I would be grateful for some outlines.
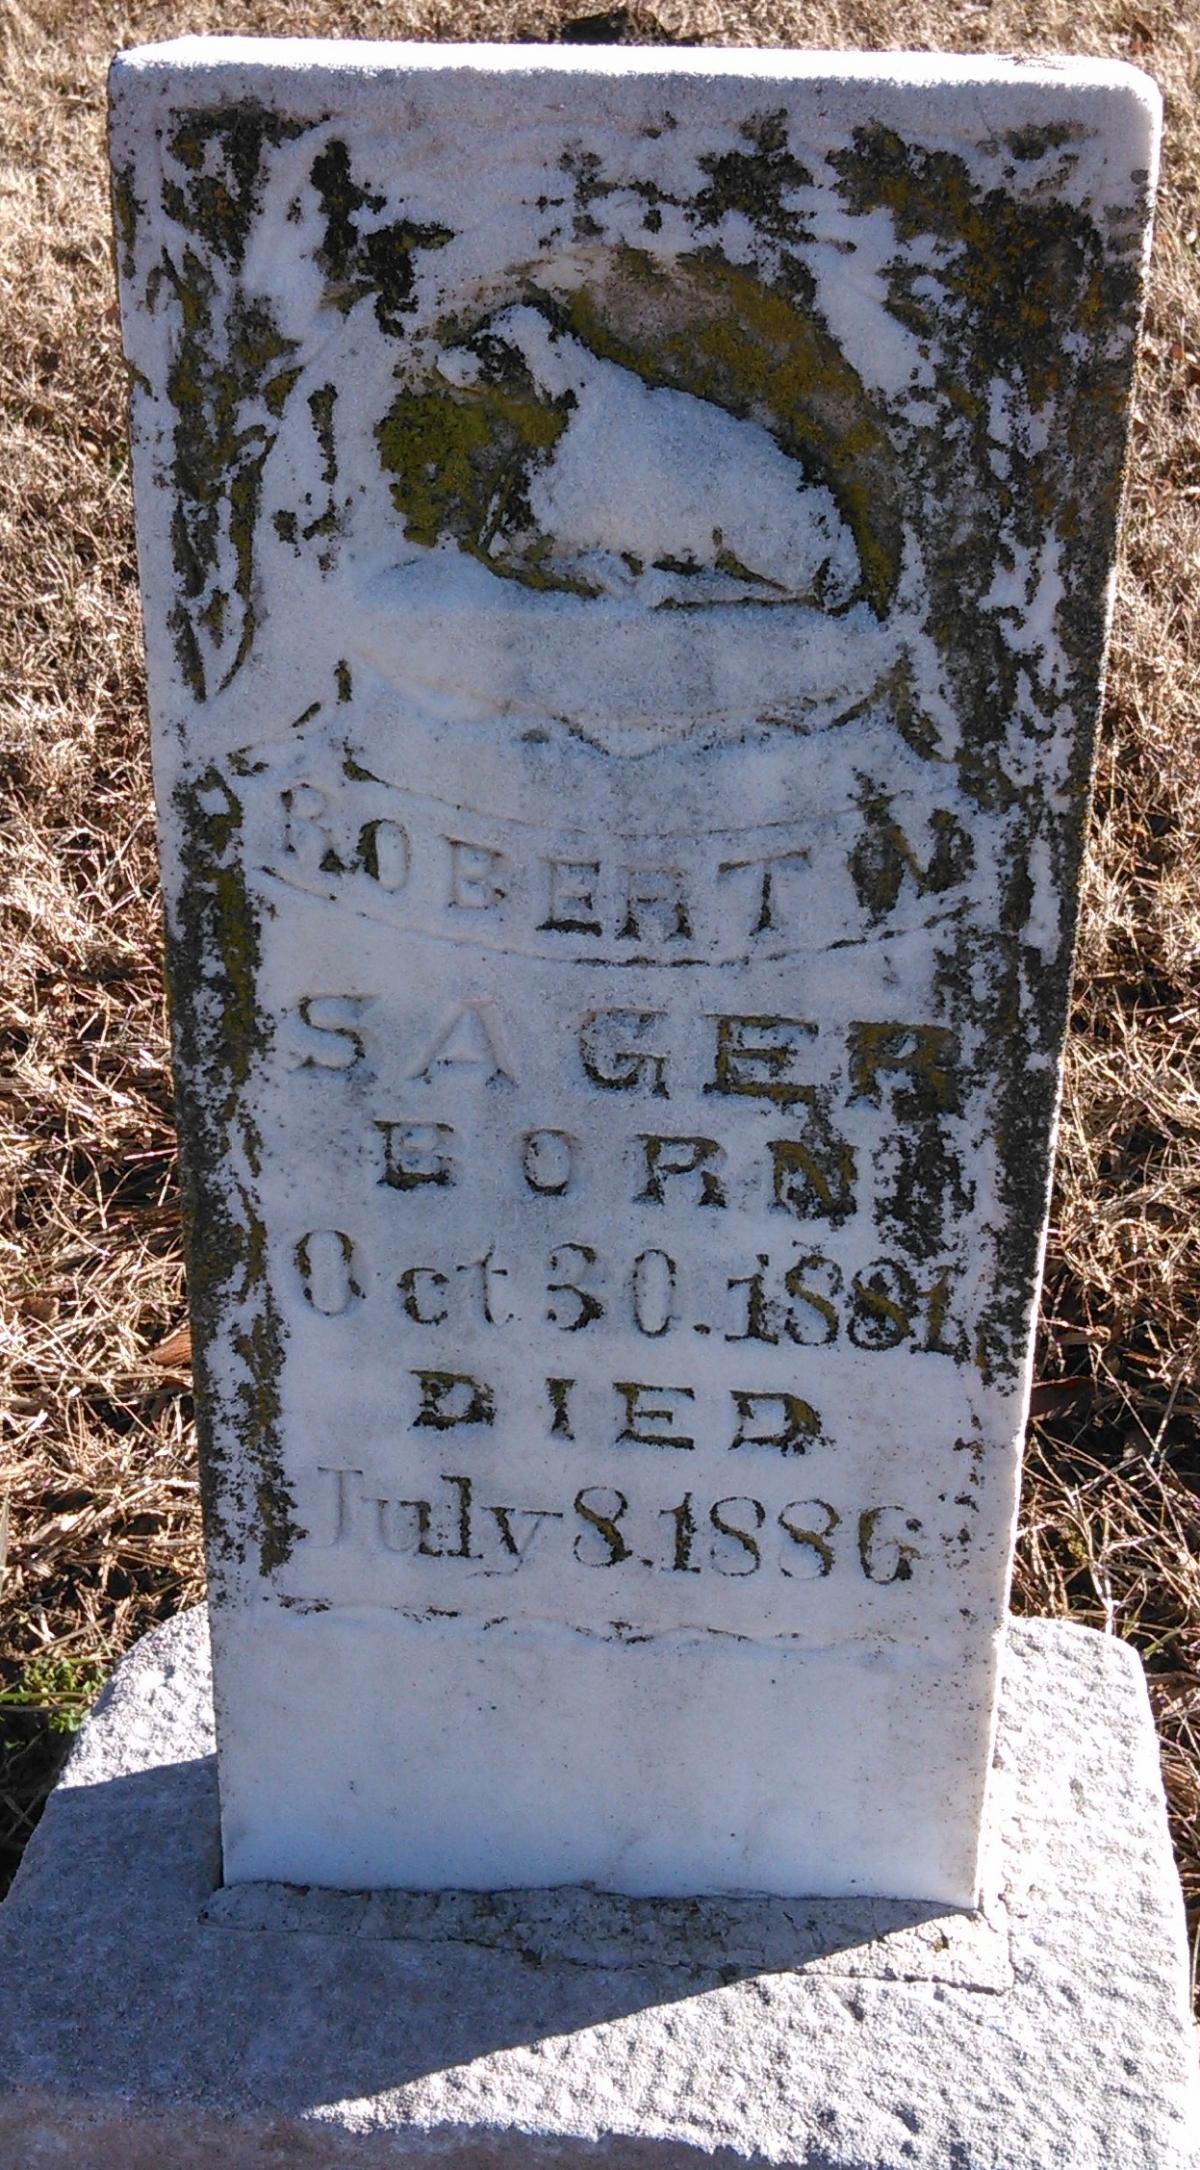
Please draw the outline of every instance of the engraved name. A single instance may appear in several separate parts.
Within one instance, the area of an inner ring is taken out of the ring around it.
[[[814,818],[690,832],[609,838],[445,805],[386,785],[348,756],[341,776],[313,776],[275,790],[265,810],[258,852],[260,872],[293,888],[440,939],[523,954],[622,963],[701,963],[784,955],[824,926],[831,901],[847,927],[860,922],[864,934],[907,908],[923,919],[961,896],[974,862],[970,841],[949,808],[899,809],[885,790],[872,786]]]

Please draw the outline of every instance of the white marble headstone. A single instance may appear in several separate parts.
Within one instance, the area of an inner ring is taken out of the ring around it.
[[[114,68],[112,144],[201,1395],[226,1875],[320,1884],[886,1894],[974,1902],[1157,124],[1154,87],[1123,66],[755,53],[185,41],[125,55]]]

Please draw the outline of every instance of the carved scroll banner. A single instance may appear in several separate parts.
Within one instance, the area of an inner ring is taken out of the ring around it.
[[[186,41],[127,54],[114,69],[112,150],[190,1244],[228,1879],[422,1887],[590,1884],[630,1892],[869,1892],[974,1904],[1086,814],[1157,134],[1154,88],[1127,67],[752,53]]]

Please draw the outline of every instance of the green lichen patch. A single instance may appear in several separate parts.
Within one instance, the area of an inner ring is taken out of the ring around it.
[[[261,507],[263,466],[278,436],[274,424],[299,373],[292,364],[297,345],[280,332],[266,303],[241,293],[219,294],[211,267],[189,247],[179,263],[164,249],[158,275],[178,304],[179,329],[167,375],[167,396],[174,414],[172,467],[175,495],[171,540],[179,593],[170,619],[181,672],[196,700],[205,700],[215,674],[227,685],[250,653],[256,625],[255,544]],[[233,578],[227,587],[221,577],[227,551],[233,554]],[[213,610],[217,592],[229,601]]]
[[[251,653],[257,628],[256,545],[263,504],[264,470],[300,372],[297,343],[284,334],[267,300],[246,291],[241,280],[249,237],[259,214],[269,154],[311,127],[252,100],[181,112],[168,132],[162,208],[188,238],[181,251],[165,249],[147,284],[147,304],[153,308],[167,291],[176,303],[178,321],[166,391],[173,410],[175,510],[171,529],[179,595],[170,620],[181,674],[197,701],[228,685]],[[327,299],[345,311],[370,294],[381,329],[396,335],[413,303],[415,250],[443,246],[449,230],[402,221],[369,228],[362,214],[375,215],[383,202],[353,182],[346,145],[333,141],[313,161],[312,174],[325,220],[318,258],[328,279]],[[318,567],[328,572],[342,516],[333,496],[309,519],[292,507],[272,514],[277,535],[296,546],[319,541]],[[322,479],[331,491],[337,476],[333,385],[313,390],[308,405],[322,460]]]
[[[720,529],[713,529],[713,539],[715,552],[714,563],[717,570],[744,583],[775,591],[779,596],[785,596],[786,590],[782,584],[750,568],[725,544]]]
[[[996,1147],[998,1210],[991,1219],[994,1260],[991,1289],[978,1316],[973,1359],[984,1381],[1019,1378],[1025,1359],[1049,1189],[1060,1048],[1070,982],[1072,891],[1061,891],[1062,933],[1058,947],[1049,956],[1004,926],[1019,913],[1022,931],[1028,916],[1027,856],[1032,840],[1025,822],[1017,830],[1012,862],[999,904],[1000,934],[960,925],[935,955],[934,983],[938,1004],[973,1030],[977,1046],[976,1077],[989,1096],[991,1136]]]
[[[855,1022],[850,1031],[850,1083],[852,1095],[887,1110],[890,1122],[877,1161],[876,1225],[888,1246],[921,1263],[950,1250],[957,1229],[974,1207],[974,1192],[965,1170],[956,1124],[964,1114],[966,1085],[959,1032],[949,1026],[911,1025],[895,1019]]]
[[[883,416],[876,408],[857,373],[817,317],[751,271],[714,255],[685,254],[668,269],[644,252],[622,244],[613,250],[599,279],[562,296],[536,291],[531,296],[593,354],[635,372],[647,385],[685,391],[737,417],[760,421],[808,479],[828,486],[854,537],[862,570],[862,594],[879,616],[886,611],[898,582],[902,547],[900,476]]]
[[[560,154],[559,169],[570,178],[574,197],[573,233],[576,240],[587,240],[599,237],[603,229],[590,209],[593,203],[615,192],[616,185],[604,176],[602,163],[597,153],[586,150],[569,149]],[[664,199],[657,189],[652,189],[649,199],[652,205]]]
[[[165,247],[148,280],[146,300],[151,309],[169,294],[178,316],[165,392],[173,412],[173,550],[179,591],[171,622],[181,673],[197,701],[231,680],[250,654],[256,629],[255,554],[265,464],[300,369],[292,363],[298,344],[283,334],[267,301],[247,293],[239,281],[249,237],[259,211],[269,151],[303,134],[308,125],[252,100],[187,110],[176,116],[167,136],[162,208],[187,238],[180,250]],[[233,557],[232,579],[223,574],[227,552]]]
[[[1042,159],[1052,151],[1061,149],[1070,142],[1079,138],[1084,131],[1076,124],[1060,121],[1043,125],[1029,124],[1019,129],[1007,132],[1002,140],[1016,161],[1028,163]]]
[[[280,540],[290,545],[298,558],[304,556],[304,544],[320,543],[315,562],[323,575],[331,571],[335,562],[336,544],[344,529],[346,505],[333,494],[340,470],[335,429],[336,386],[330,383],[313,389],[306,401],[321,461],[321,479],[326,486],[325,502],[313,512],[314,492],[305,492],[303,504],[277,508],[271,513],[272,524]]]
[[[193,1318],[203,1494],[211,1559],[231,1567],[253,1546],[263,1575],[283,1564],[301,1535],[283,1465],[280,1386],[284,1331],[267,1272],[266,1231],[255,1197],[262,1145],[249,1105],[248,1086],[269,1050],[272,1028],[258,1001],[257,978],[261,944],[258,910],[249,893],[241,862],[242,806],[224,776],[213,766],[174,794],[181,833],[182,887],[168,924],[168,958],[187,1227],[189,1297]],[[236,1361],[233,1381],[212,1354],[228,1344]]]
[[[940,729],[922,705],[915,681],[911,655],[905,651],[883,675],[865,703],[847,713],[847,720],[879,702],[883,703],[892,725],[909,750],[925,761],[943,760]]]
[[[322,458],[322,480],[331,485],[337,482],[338,464],[333,419],[337,395],[335,385],[327,384],[311,392],[307,402]]]
[[[364,226],[363,213],[373,217],[385,208],[386,198],[359,185],[353,177],[348,147],[342,140],[331,140],[312,163],[311,180],[318,195],[324,227],[315,258],[326,278],[325,302],[345,315],[362,299],[371,298],[379,328],[391,337],[403,336],[405,318],[415,307],[416,268],[413,260],[416,250],[443,248],[454,236],[448,227],[399,219],[383,225]]]
[[[684,391],[740,419],[758,420],[798,467],[798,482],[827,485],[853,533],[863,573],[857,595],[882,616],[898,582],[902,544],[900,479],[885,426],[860,379],[819,321],[787,294],[715,256],[686,254],[667,271],[644,252],[622,245],[613,250],[598,281],[562,292],[527,277],[515,280],[512,300],[536,308],[554,333],[571,335],[591,356],[630,371],[649,387]],[[588,581],[552,571],[552,539],[534,534],[528,494],[532,474],[549,463],[572,410],[575,395],[543,396],[518,348],[496,333],[496,311],[475,325],[444,325],[444,345],[470,353],[479,365],[477,383],[451,385],[439,371],[397,396],[375,434],[409,540],[428,547],[449,538],[500,576],[537,588],[595,594]],[[753,578],[726,552],[717,569]],[[701,570],[673,559],[673,571]]]
[[[1129,267],[1105,261],[1096,227],[1086,212],[1063,200],[1029,201],[996,188],[983,189],[956,154],[915,148],[888,130],[857,131],[852,151],[830,154],[845,199],[854,213],[889,209],[901,244],[929,236],[943,244],[945,253],[932,274],[942,299],[923,298],[930,274],[921,256],[892,266],[888,306],[905,322],[932,339],[945,329],[949,315],[972,356],[960,386],[968,402],[977,397],[982,383],[999,374],[1021,380],[1036,411],[1062,386],[1064,336],[1082,312],[1128,312]]]
[[[788,192],[813,185],[813,175],[788,149],[787,114],[781,109],[743,122],[740,132],[748,149],[701,155],[699,162],[707,183],[695,196],[689,209],[697,226],[712,226],[733,211],[750,221],[756,232],[772,240],[796,242],[810,238],[803,218],[783,201]]]
[[[930,594],[927,628],[940,653],[964,729],[959,782],[976,804],[999,811],[1015,800],[1001,754],[1012,716],[1032,713],[1049,734],[1065,704],[1085,715],[1094,701],[1102,639],[1102,604],[1119,503],[1137,268],[1078,205],[983,187],[957,155],[907,144],[891,130],[858,130],[851,150],[831,154],[841,196],[856,215],[888,210],[901,248],[886,270],[888,309],[926,346],[935,376],[927,421],[908,422],[901,432],[906,471],[922,506],[922,548]],[[1067,690],[1044,669],[1045,657],[1016,650],[1006,609],[987,601],[998,581],[1011,583],[1021,558],[1036,555],[1050,536],[1062,541],[1067,594],[1057,630],[1075,673]],[[1054,419],[1028,442],[1018,427],[996,440],[994,411],[997,391],[1021,414]]]
[[[167,175],[162,200],[168,214],[235,273],[241,270],[249,234],[260,205],[260,187],[265,150],[302,135],[309,124],[289,118],[254,100],[189,110],[178,114],[168,135],[168,153],[182,171],[180,180]]]
[[[127,282],[133,279],[135,267],[135,248],[137,221],[142,208],[134,189],[132,164],[127,164],[119,170],[114,169],[111,186],[114,228],[119,266],[122,276]]]
[[[679,210],[695,230],[711,229],[732,213],[748,221],[760,243],[796,243],[811,239],[805,218],[784,200],[789,192],[813,186],[813,175],[789,148],[786,111],[782,108],[749,117],[738,129],[744,147],[702,154],[697,161],[705,182],[690,195],[677,194],[644,175],[613,181],[596,151],[577,146],[562,152],[558,167],[571,180],[574,203],[573,234],[577,242],[600,238],[604,229],[592,208],[607,198],[632,192],[648,206],[643,222],[650,231],[660,231],[664,204]],[[667,114],[662,127],[649,127],[645,132],[652,140],[678,124]]]
[[[944,1124],[932,1114],[901,1116],[898,1110],[897,1128],[885,1155],[875,1213],[876,1224],[884,1240],[918,1263],[934,1259],[951,1248],[957,1230],[974,1209],[975,1192],[965,1173],[962,1156],[949,1138]]]
[[[929,599],[926,625],[959,721],[958,784],[966,799],[990,815],[1004,881],[990,931],[959,923],[936,955],[935,1011],[963,1028],[974,1051],[971,1082],[987,1103],[998,1156],[994,1287],[980,1324],[975,1360],[985,1379],[1017,1377],[1024,1355],[1046,1204],[1058,1058],[1069,996],[1071,955],[1104,633],[1104,602],[1120,504],[1126,409],[1138,308],[1137,209],[1099,225],[1082,204],[981,184],[957,155],[907,143],[890,130],[869,128],[832,159],[840,195],[853,214],[890,213],[899,248],[885,271],[888,309],[920,343],[933,379],[926,408],[892,416],[913,503],[921,507],[921,546]],[[1043,649],[1011,637],[1049,563],[1058,595],[1051,642]],[[1039,756],[1011,761],[1013,734],[1046,741],[1065,728],[1067,769],[1061,795],[1046,799]],[[1067,135],[1054,124],[1006,143],[1017,166],[1069,152]],[[1030,869],[1039,853],[1058,919],[1030,934],[1035,888]],[[859,878],[879,903],[879,840],[859,852]],[[905,1186],[914,1201],[923,1182],[953,1185],[951,1168],[938,1175],[933,1137],[928,1174]]]
[[[401,391],[375,430],[381,466],[393,479],[392,492],[409,540],[429,548],[448,538],[495,573],[535,589],[595,594],[584,582],[556,574],[542,562],[549,542],[535,537],[523,551],[519,543],[534,527],[528,492],[534,473],[550,461],[575,403],[570,391],[549,399],[539,392],[520,349],[496,335],[488,320],[459,343],[478,363],[478,380],[457,386],[438,374],[426,388]],[[496,547],[517,544],[500,556]]]

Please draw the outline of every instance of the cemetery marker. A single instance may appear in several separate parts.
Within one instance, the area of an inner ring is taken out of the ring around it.
[[[631,1893],[857,1891],[974,1903],[1154,153],[1145,83],[1121,67],[809,58],[787,53],[408,49],[182,41],[117,63],[112,136],[202,1423],[227,1879],[428,1887],[587,1883]]]
[[[1194,2170],[1199,2115],[1182,1908],[1139,1660],[1115,1639],[1057,1621],[1002,1624],[1157,132],[1154,87],[1114,64],[702,51],[437,48],[189,40],[122,56],[113,72],[112,147],[170,963],[210,1565],[213,1677],[199,1608],[142,1640],[87,1721],[0,1916],[0,2160],[31,2170],[277,2170],[285,2163],[635,2170],[753,2162],[801,2170]]]

